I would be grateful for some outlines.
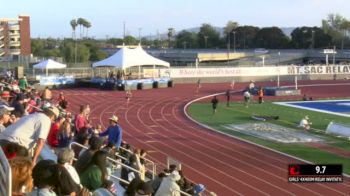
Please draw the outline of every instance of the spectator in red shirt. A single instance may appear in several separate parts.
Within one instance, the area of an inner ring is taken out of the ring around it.
[[[50,146],[50,147],[55,148],[57,147],[59,143],[58,138],[58,134],[61,126],[65,120],[65,118],[60,117],[58,118],[57,118],[56,122],[52,124],[50,131],[47,138],[47,141]]]
[[[87,128],[87,129],[91,128],[91,126],[88,121],[87,117],[89,110],[89,109],[88,105],[82,105],[80,108],[80,113],[76,116],[75,121],[75,127],[78,134],[82,128]]]

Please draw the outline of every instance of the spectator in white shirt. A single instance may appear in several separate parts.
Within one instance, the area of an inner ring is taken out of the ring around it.
[[[0,146],[4,146],[10,143],[15,143],[20,145],[24,147],[29,150],[34,150],[33,163],[34,166],[44,146],[47,137],[50,130],[51,125],[59,115],[59,110],[55,107],[49,107],[44,110],[43,113],[37,113],[33,114],[23,117],[15,123],[6,128],[0,135]]]

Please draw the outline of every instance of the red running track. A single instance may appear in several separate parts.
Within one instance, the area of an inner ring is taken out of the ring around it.
[[[175,88],[134,91],[128,107],[126,105],[125,93],[116,91],[101,91],[94,89],[74,89],[64,90],[73,111],[77,112],[80,104],[90,103],[92,110],[91,118],[95,124],[101,123],[104,127],[108,126],[108,118],[113,114],[118,115],[123,131],[123,139],[135,146],[151,151],[150,158],[159,164],[159,171],[165,167],[167,155],[174,158],[182,163],[185,176],[197,183],[205,184],[208,190],[224,196],[241,195],[350,195],[350,181],[347,177],[343,183],[327,184],[294,184],[287,182],[288,163],[300,163],[300,161],[280,154],[206,129],[187,119],[183,112],[184,105],[194,98],[225,91],[230,84],[203,84],[199,96],[195,92],[195,85],[184,84],[173,87]],[[339,86],[325,87],[314,86],[302,88],[302,93],[313,94],[315,99],[325,95],[329,97],[350,97],[350,84]],[[235,89],[241,89],[247,84],[237,84]],[[340,86],[343,90],[339,90]]]

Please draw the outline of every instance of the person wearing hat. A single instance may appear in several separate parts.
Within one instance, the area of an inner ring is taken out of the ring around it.
[[[6,106],[7,105],[0,105],[0,133],[4,131],[7,128],[3,125],[8,123],[10,119],[10,115],[11,111],[15,110],[14,109],[14,108]]]
[[[11,97],[12,97],[9,91],[3,91],[1,95],[0,104],[1,105],[5,105],[9,106],[9,102]]]
[[[99,134],[100,137],[107,136],[108,136],[108,141],[109,143],[113,143],[116,147],[118,150],[121,144],[122,138],[122,129],[119,125],[118,121],[118,117],[114,115],[109,119],[110,126],[103,132]]]
[[[312,124],[309,120],[309,118],[307,114],[303,119],[302,118],[298,126],[298,127],[303,128],[305,130],[309,130],[311,128],[311,124]]]
[[[203,194],[201,193],[205,191],[205,186],[202,184],[196,184],[194,187],[194,195],[196,196],[200,196]]]
[[[33,114],[23,117],[15,123],[6,128],[0,135],[0,146],[4,146],[10,143],[15,143],[20,145],[24,147],[29,150],[34,150],[33,165],[36,163],[47,138],[51,125],[59,115],[59,110],[55,107],[50,107],[45,109],[42,113],[37,113]]]

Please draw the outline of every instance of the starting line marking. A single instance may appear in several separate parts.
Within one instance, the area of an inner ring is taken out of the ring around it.
[[[146,143],[154,143],[158,141],[150,140],[145,142]]]

